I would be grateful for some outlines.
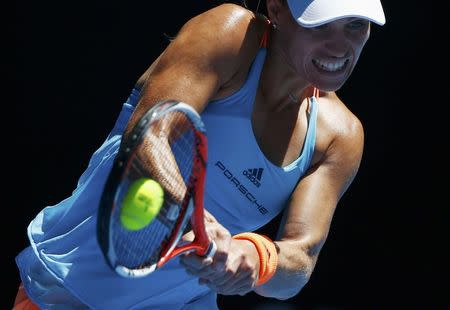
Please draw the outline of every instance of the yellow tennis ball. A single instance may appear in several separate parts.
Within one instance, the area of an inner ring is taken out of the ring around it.
[[[135,231],[143,228],[151,222],[159,212],[164,200],[164,192],[160,184],[152,179],[141,178],[133,182],[124,198],[120,215],[120,219],[122,224],[126,229]]]

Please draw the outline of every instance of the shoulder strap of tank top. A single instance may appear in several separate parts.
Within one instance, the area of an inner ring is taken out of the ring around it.
[[[306,91],[305,97],[306,96],[308,100],[308,105],[307,112],[311,114],[312,112],[312,100],[310,100],[314,97],[317,105],[317,100],[320,96],[320,91],[318,88],[311,86]]]
[[[313,90],[313,96],[317,98],[321,97],[320,96],[320,90],[318,88],[314,87]]]
[[[267,22],[266,28],[260,42],[260,48],[266,48],[267,46],[267,45],[272,24],[270,20],[268,19],[266,19],[266,24]]]
[[[307,98],[312,97],[319,98],[320,96],[320,90],[317,88],[313,86],[310,86],[304,91],[303,98]]]

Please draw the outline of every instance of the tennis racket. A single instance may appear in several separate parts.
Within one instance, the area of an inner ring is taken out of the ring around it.
[[[180,254],[195,251],[199,256],[212,257],[216,249],[215,243],[210,241],[205,231],[203,197],[207,158],[207,139],[204,125],[199,114],[190,106],[182,102],[167,100],[157,104],[141,117],[127,137],[122,142],[105,185],[100,201],[97,222],[97,238],[103,254],[109,266],[121,276],[133,278],[146,276],[161,267],[168,261]],[[157,214],[145,227],[135,230],[126,229],[120,217],[124,207],[124,199],[134,182],[142,178],[154,180],[160,184],[164,194],[163,202]],[[180,241],[187,228],[191,228],[195,236],[192,242]]]

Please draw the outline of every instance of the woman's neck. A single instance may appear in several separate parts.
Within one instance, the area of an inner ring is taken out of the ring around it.
[[[260,92],[264,99],[265,104],[268,104],[267,109],[280,110],[288,107],[290,108],[294,105],[300,105],[303,100],[305,91],[312,86],[297,72],[293,69],[294,67],[289,63],[288,58],[280,47],[276,33],[276,30],[272,29],[269,42],[268,41],[267,53],[260,81]]]

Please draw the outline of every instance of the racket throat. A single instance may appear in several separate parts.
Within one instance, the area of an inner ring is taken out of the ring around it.
[[[157,265],[157,269],[163,266],[166,262],[175,257],[181,254],[193,253],[194,252],[198,255],[203,257],[206,258],[213,257],[217,249],[216,243],[212,241],[206,249],[203,246],[195,244],[186,244],[186,245],[175,248],[172,252],[165,256],[161,258]]]

